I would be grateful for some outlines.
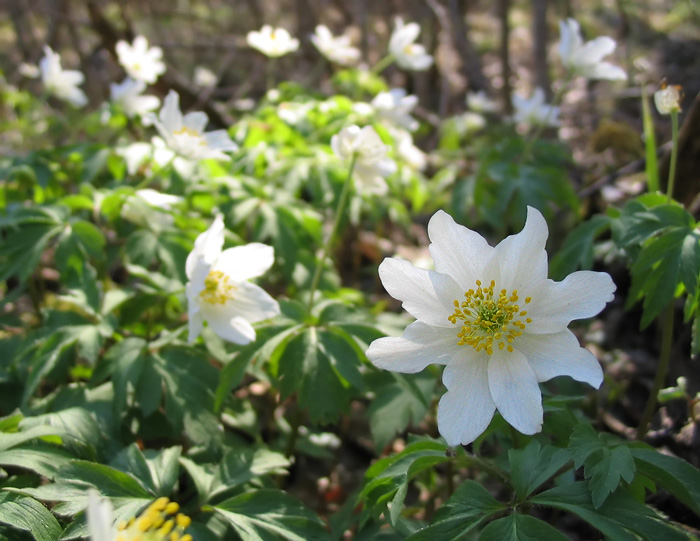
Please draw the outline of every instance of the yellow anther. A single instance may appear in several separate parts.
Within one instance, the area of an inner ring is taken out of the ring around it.
[[[196,130],[183,126],[181,129],[173,132],[174,135],[181,135],[185,134],[194,137],[201,137],[201,134]]]
[[[179,510],[179,504],[175,502],[169,502],[165,509],[165,513],[171,515],[172,515],[176,514]]]
[[[153,502],[136,519],[132,519],[127,523],[120,523],[119,532],[115,541],[192,541],[191,535],[183,533],[191,523],[191,518],[179,512],[179,504],[172,502],[167,498],[163,497]]]
[[[527,315],[527,311],[521,310],[518,304],[519,297],[517,289],[509,293],[505,288],[497,290],[495,280],[490,280],[489,287],[483,287],[481,280],[476,280],[476,289],[468,289],[464,295],[465,300],[460,303],[458,299],[453,302],[455,310],[447,319],[453,324],[457,324],[458,319],[461,323],[461,327],[457,334],[458,338],[458,345],[470,345],[477,351],[485,351],[488,355],[492,355],[495,344],[501,350],[514,351],[511,345],[517,336],[522,335],[527,323],[532,323],[532,318],[520,319]],[[525,304],[529,303],[532,298],[526,297]]]
[[[178,526],[183,529],[187,528],[191,523],[191,518],[188,516],[180,513],[176,517],[176,521]]]
[[[209,272],[204,282],[205,288],[199,295],[205,302],[212,304],[225,304],[229,301],[234,299],[234,293],[237,289],[228,276],[222,272],[213,270]]]

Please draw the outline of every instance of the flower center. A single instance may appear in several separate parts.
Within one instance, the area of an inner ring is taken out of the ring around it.
[[[170,502],[168,498],[162,497],[155,501],[143,512],[139,516],[119,525],[117,529],[116,541],[192,541],[192,535],[183,533],[190,524],[191,518],[179,512],[179,505],[175,502]]]
[[[200,297],[206,302],[213,304],[224,304],[228,301],[234,299],[233,293],[237,289],[228,276],[220,271],[211,271],[204,280],[205,289],[200,293]]]
[[[201,134],[196,130],[183,126],[181,129],[173,132],[174,135],[188,135],[188,136],[200,138]]]
[[[518,291],[514,290],[510,293],[505,289],[501,289],[499,293],[495,293],[495,281],[491,281],[489,287],[482,287],[481,281],[476,280],[476,290],[470,288],[464,295],[465,301],[454,300],[455,312],[447,318],[451,323],[456,324],[458,320],[462,322],[462,326],[458,334],[459,340],[457,345],[469,345],[478,351],[484,350],[487,354],[492,355],[495,344],[501,350],[513,351],[512,344],[532,320],[527,317],[527,311],[520,309]],[[531,303],[531,297],[524,298],[524,304]]]

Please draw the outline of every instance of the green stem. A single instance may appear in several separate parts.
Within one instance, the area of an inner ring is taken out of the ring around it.
[[[671,111],[672,129],[672,144],[667,191],[668,202],[670,202],[673,197],[673,192],[675,180],[677,157],[678,135],[679,130],[678,121],[678,111]]]
[[[640,423],[636,433],[636,438],[641,441],[646,434],[648,426],[657,404],[658,393],[664,384],[668,370],[671,356],[675,308],[673,299],[666,307],[661,316],[663,322],[661,352],[653,387],[649,397]]]
[[[540,137],[543,131],[548,125],[555,107],[559,105],[569,84],[570,78],[567,78],[557,92],[554,97],[544,120],[537,125],[535,130],[528,139],[524,149],[519,158],[518,164],[522,164],[526,161],[533,149],[535,144]]]
[[[134,189],[137,191],[145,188],[151,184],[158,176],[163,176],[171,170],[173,164],[176,156],[173,152],[173,156],[161,167],[160,167],[149,176],[136,185]]]
[[[316,290],[319,284],[320,277],[324,266],[325,261],[335,237],[351,190],[353,173],[357,159],[357,155],[353,155],[347,176],[344,183],[335,214],[335,219],[330,233],[322,249],[321,255],[312,280],[307,309],[308,313],[310,314],[314,304],[314,298]]]
[[[276,60],[274,57],[270,57],[267,63],[266,70],[266,89],[269,91],[275,87],[276,79],[275,74],[276,64]]]
[[[371,73],[377,75],[381,73],[385,69],[395,61],[393,54],[389,54],[378,61],[376,65],[371,69]]]

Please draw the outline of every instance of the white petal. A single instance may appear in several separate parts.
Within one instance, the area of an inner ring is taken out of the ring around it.
[[[212,321],[228,321],[241,318],[251,323],[265,320],[274,317],[280,313],[279,304],[260,287],[249,282],[241,282],[234,285],[236,289],[233,293],[233,299],[223,304],[212,304],[203,301],[199,303],[199,307],[205,320],[211,324]]]
[[[210,148],[214,150],[229,151],[234,151],[238,150],[238,146],[231,139],[227,131],[225,130],[216,130],[204,134],[204,138]]]
[[[254,329],[250,323],[241,317],[237,317],[230,320],[216,319],[211,319],[207,320],[210,328],[221,338],[236,344],[245,345],[255,340],[256,334]]]
[[[602,36],[586,42],[581,48],[580,53],[583,63],[591,63],[600,62],[602,58],[612,53],[616,47],[616,42],[611,38],[606,36]]]
[[[499,411],[507,422],[523,434],[533,434],[540,431],[543,423],[543,410],[540,390],[535,373],[529,364],[525,356],[516,349],[512,352],[502,351],[495,351],[488,359],[488,379],[491,395]]]
[[[583,75],[590,79],[613,80],[627,80],[627,73],[621,68],[608,62],[600,62],[583,71]]]
[[[195,275],[201,274],[195,271],[201,268],[203,262],[207,267],[208,274],[210,266],[214,264],[219,256],[224,242],[224,229],[223,216],[219,214],[208,229],[197,237],[192,251],[188,256],[186,263],[186,274],[189,279],[193,281],[200,281],[200,277]],[[201,277],[202,282],[206,276]]]
[[[456,357],[448,364],[443,373],[443,382],[448,390],[439,402],[437,418],[439,432],[446,440],[449,445],[467,444],[473,441],[486,430],[493,416],[495,409],[495,404],[490,393],[488,379],[486,354],[475,354],[470,356],[462,355]]]
[[[428,232],[431,242],[429,249],[435,264],[436,271],[450,275],[461,287],[465,291],[473,287],[477,279],[485,279],[481,275],[494,250],[481,235],[463,226],[457,224],[451,216],[440,210],[433,215],[428,225]]]
[[[565,329],[572,320],[588,318],[596,315],[613,299],[616,287],[608,273],[589,271],[578,271],[569,275],[562,282],[555,282],[549,279],[542,283],[540,290],[532,294],[532,302],[527,306],[528,315],[533,321],[527,325],[527,332],[538,334],[558,333]]]
[[[251,243],[246,245],[230,248],[222,252],[214,266],[214,270],[219,270],[225,273],[235,282],[240,282],[260,276],[268,270],[274,263],[274,249],[270,246],[259,243]]]
[[[453,324],[449,322],[448,318],[454,311],[453,301],[461,298],[464,293],[456,282],[448,275],[414,267],[410,262],[394,258],[385,258],[379,267],[379,275],[383,285],[387,291],[393,298],[402,301],[404,309],[417,319],[431,325],[451,328]]]
[[[522,293],[530,290],[534,284],[537,284],[546,279],[548,271],[547,255],[544,249],[548,234],[547,224],[541,213],[533,207],[528,207],[526,223],[520,233],[508,237],[499,243],[495,249],[497,254],[493,256],[500,266],[501,282],[497,283],[497,288],[505,287],[510,291],[517,290]]]
[[[203,133],[208,122],[208,116],[203,112],[191,112],[184,116],[183,121],[184,126],[200,134]]]
[[[190,311],[188,321],[188,342],[193,343],[201,333],[203,326],[203,317],[201,313],[198,309],[194,312],[191,308]],[[190,301],[191,304],[194,301]]]
[[[590,351],[580,346],[578,340],[571,331],[566,330],[559,333],[542,335],[524,334],[516,339],[513,346],[525,355],[539,382],[564,375],[598,388],[603,380],[603,371],[597,359]]]
[[[182,114],[179,108],[179,96],[175,91],[171,90],[164,100],[162,109],[159,114],[159,118],[166,130],[170,132],[175,132],[181,130],[183,125],[183,121]]]
[[[87,519],[88,529],[91,541],[113,541],[116,537],[116,532],[114,526],[114,509],[109,499],[101,497],[94,489],[89,489],[88,494]]]
[[[375,340],[370,344],[366,354],[375,366],[388,370],[405,373],[415,373],[420,371],[430,364],[447,364],[454,355],[459,352],[457,334],[458,330],[441,327],[433,327],[417,321],[407,326],[402,337],[388,337]]]

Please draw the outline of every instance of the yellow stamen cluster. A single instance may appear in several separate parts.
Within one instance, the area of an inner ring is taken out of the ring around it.
[[[200,297],[206,302],[213,304],[224,304],[230,300],[234,299],[233,293],[237,289],[228,276],[220,271],[210,271],[205,280],[205,289],[200,293]]]
[[[174,135],[181,135],[185,134],[194,137],[201,137],[201,134],[196,130],[183,126],[181,129],[173,132]]]
[[[458,345],[470,345],[478,351],[486,351],[490,356],[493,352],[494,346],[512,353],[513,349],[512,344],[532,320],[527,317],[527,311],[520,309],[518,291],[514,290],[509,294],[507,290],[502,288],[496,296],[495,289],[495,280],[491,281],[489,286],[483,288],[481,281],[476,280],[476,290],[470,289],[464,294],[465,301],[454,300],[455,312],[447,318],[451,323],[456,324],[458,320],[462,322],[462,327],[458,334]],[[531,297],[524,298],[524,304],[531,303]]]
[[[117,534],[116,541],[192,541],[192,535],[184,533],[191,522],[190,517],[179,512],[179,505],[175,502],[170,502],[168,498],[162,497],[155,501],[143,512],[139,516],[119,525]]]

